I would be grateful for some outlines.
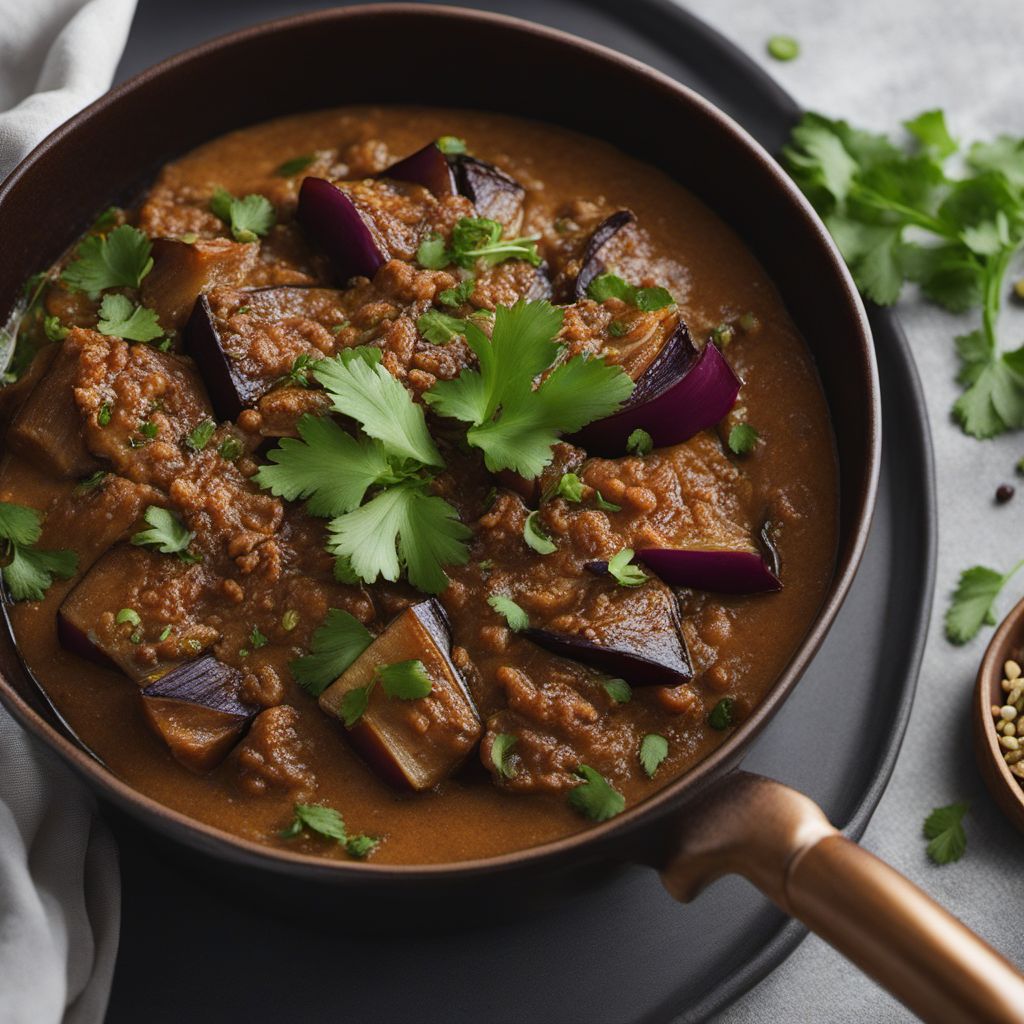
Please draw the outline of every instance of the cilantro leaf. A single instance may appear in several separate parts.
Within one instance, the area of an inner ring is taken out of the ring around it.
[[[274,173],[280,177],[290,177],[296,175],[310,166],[315,161],[315,156],[310,154],[295,157],[285,161],[278,166]]]
[[[389,453],[414,460],[427,466],[442,466],[443,462],[427,430],[422,408],[414,402],[410,393],[380,362],[381,354],[378,349],[359,347],[316,363],[313,368],[314,375],[327,391],[332,401],[333,410],[358,420],[366,434],[381,441]]]
[[[14,600],[42,600],[47,589],[52,585],[54,576],[66,580],[77,572],[78,557],[75,552],[68,550],[43,550],[13,545],[11,561],[2,570],[3,577]]]
[[[491,608],[500,615],[504,617],[509,628],[516,632],[529,628],[529,618],[526,612],[509,597],[499,594],[489,596],[487,600]]]
[[[585,764],[581,764],[574,773],[584,781],[573,788],[569,793],[568,802],[572,808],[591,820],[601,822],[610,819],[623,811],[625,807],[625,799],[600,773]]]
[[[417,329],[426,340],[437,345],[446,345],[457,337],[465,335],[466,331],[466,321],[444,313],[440,311],[431,309],[417,318],[416,323]]]
[[[102,334],[140,342],[147,342],[163,336],[164,332],[161,328],[155,311],[141,305],[134,305],[127,297],[117,294],[107,294],[103,298],[99,313],[97,329]]]
[[[437,270],[442,269],[450,263],[450,257],[447,246],[442,236],[436,232],[431,232],[422,239],[418,247],[416,257],[418,264],[427,269]]]
[[[600,491],[595,489],[594,494],[595,505],[600,510],[612,512],[618,512],[622,510],[622,506],[606,500],[603,496]]]
[[[970,167],[979,172],[993,171],[1002,174],[1012,187],[1024,190],[1024,139],[1005,135],[1001,135],[989,143],[975,142],[968,152],[967,161]]]
[[[465,140],[456,136],[446,135],[439,137],[436,141],[436,145],[439,150],[446,155],[454,155],[465,154],[467,151],[467,145]]]
[[[374,683],[372,682],[364,686],[355,688],[344,694],[339,710],[339,714],[345,726],[350,729],[359,721],[367,709],[370,695],[372,691]]]
[[[359,834],[349,838],[345,844],[346,852],[351,856],[357,859],[364,859],[374,852],[380,844],[380,839],[363,834]]]
[[[1019,569],[1024,562],[1019,562],[1004,574],[983,566],[975,566],[962,572],[945,617],[945,629],[947,638],[954,644],[961,645],[973,638],[983,625],[994,625],[996,621],[994,604],[1004,586]]]
[[[616,678],[617,679],[609,679],[602,682],[603,687],[611,699],[617,703],[627,703],[631,700],[632,694],[632,689],[625,680]]]
[[[522,531],[524,539],[528,546],[541,555],[551,554],[557,550],[557,546],[544,532],[537,522],[539,511],[535,510],[526,517]]]
[[[735,700],[730,697],[724,697],[715,704],[708,716],[707,720],[710,727],[719,730],[724,730],[734,724],[734,712]]]
[[[408,660],[377,668],[377,674],[387,697],[410,700],[426,697],[432,692],[432,682],[422,661],[415,659]]]
[[[209,207],[213,213],[228,224],[236,241],[243,242],[255,242],[257,238],[266,234],[274,224],[276,217],[274,207],[266,197],[256,194],[251,194],[241,198],[237,198],[223,188],[217,188],[211,198]]]
[[[155,547],[160,553],[169,554],[185,552],[194,537],[194,533],[188,530],[174,514],[162,507],[150,505],[144,514],[144,520],[151,528],[134,534],[130,539],[133,545]]]
[[[325,838],[334,839],[343,844],[347,838],[347,830],[342,816],[335,809],[321,805],[309,805],[295,804],[294,809],[294,818],[291,825],[282,835],[289,837],[297,835],[305,828]]]
[[[402,566],[406,567],[409,583],[426,593],[440,593],[450,582],[442,567],[447,564],[464,564],[468,559],[467,541],[472,532],[459,521],[457,511],[441,498],[427,494],[419,481],[407,481],[382,492],[365,504],[332,520],[327,527],[329,532],[328,549],[334,554],[348,558],[355,573],[368,584],[380,577],[392,581],[397,580]]]
[[[490,754],[491,763],[501,777],[508,779],[515,777],[516,773],[515,766],[509,763],[509,756],[519,739],[513,734],[499,733],[493,738]]]
[[[631,564],[635,553],[632,549],[626,548],[616,553],[607,563],[608,572],[621,586],[632,587],[639,586],[646,582],[648,577],[638,566]]]
[[[936,109],[921,113],[914,119],[904,122],[904,126],[920,143],[923,147],[933,152],[940,158],[948,157],[957,151],[959,145],[951,136],[946,125],[944,113],[940,110]]]
[[[965,851],[967,843],[966,834],[963,825],[963,818],[969,809],[968,802],[958,802],[932,811],[925,820],[923,830],[925,837],[930,840],[926,849],[927,854],[934,863],[943,865],[960,860]]]
[[[0,502],[0,537],[19,546],[30,546],[37,542],[41,533],[41,520],[40,515],[35,509],[28,507],[6,502]]]
[[[759,432],[752,426],[745,423],[739,423],[732,428],[728,436],[728,446],[733,453],[739,455],[746,455],[753,451],[759,439]]]
[[[667,757],[669,747],[668,742],[663,736],[656,734],[647,734],[642,738],[639,756],[642,767],[649,778],[653,778],[662,761]]]
[[[311,653],[290,662],[289,667],[295,679],[304,690],[314,696],[318,695],[346,671],[372,642],[373,637],[362,623],[347,611],[331,608],[328,612],[323,624],[314,632],[311,643]]]
[[[536,239],[528,238],[502,239],[503,228],[499,222],[479,217],[470,218],[462,217],[455,225],[452,231],[450,250],[450,259],[462,268],[471,269],[479,259],[492,266],[510,259],[522,259],[536,266],[540,265],[541,259],[537,250]]]
[[[212,437],[216,429],[216,424],[211,420],[205,420],[192,429],[186,437],[185,442],[186,446],[191,450],[199,453],[205,449]]]
[[[554,496],[561,497],[570,502],[577,503],[582,502],[582,481],[578,475],[570,472],[562,475],[554,492]]]
[[[105,289],[117,287],[137,288],[152,268],[151,242],[144,232],[127,224],[115,228],[107,235],[90,235],[79,245],[74,259],[62,272],[62,279],[70,288],[83,291],[94,297]]]
[[[631,432],[627,440],[626,446],[627,452],[641,456],[648,454],[652,451],[654,446],[653,439],[649,433],[641,428],[638,428]]]
[[[475,289],[475,279],[474,275],[469,275],[452,288],[441,291],[437,297],[439,302],[444,305],[453,307],[461,305],[468,301]]]
[[[601,303],[608,298],[615,298],[634,306],[644,311],[653,311],[674,305],[675,301],[670,293],[664,287],[638,287],[630,284],[614,273],[602,273],[593,278],[587,289],[587,296]]]

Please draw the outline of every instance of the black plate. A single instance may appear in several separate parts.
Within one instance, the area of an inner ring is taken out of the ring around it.
[[[417,1022],[517,1023],[702,1020],[758,982],[794,949],[805,933],[739,878],[725,879],[687,908],[672,903],[650,870],[630,869],[602,890],[528,921],[473,932],[412,938],[398,933],[383,939],[354,935],[342,919],[328,931],[267,916],[256,892],[245,908],[166,862],[143,839],[121,832],[124,891],[123,933],[108,1021],[112,1024],[193,1020]],[[877,515],[862,567],[829,637],[804,679],[749,753],[744,766],[794,786],[814,798],[850,837],[860,837],[888,781],[908,717],[923,647],[934,585],[935,505],[931,445],[920,387],[905,339],[891,314],[876,309],[870,313],[881,374],[885,438]],[[743,124],[770,151],[777,152],[800,111],[767,75],[722,37],[666,0],[525,2],[491,0],[472,4],[559,27],[635,56],[691,86]],[[234,28],[320,5],[273,0],[210,4],[207,0],[142,0],[119,73],[121,79],[178,50]]]

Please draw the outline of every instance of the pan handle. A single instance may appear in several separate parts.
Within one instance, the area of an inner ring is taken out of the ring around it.
[[[924,1020],[945,1024],[1020,1023],[1024,1020],[1024,977],[1007,961],[902,875],[840,834],[811,799],[779,783],[744,772],[736,772],[718,781],[685,807],[661,876],[673,897],[687,903],[715,878],[732,872],[744,876],[783,909],[830,943]]]

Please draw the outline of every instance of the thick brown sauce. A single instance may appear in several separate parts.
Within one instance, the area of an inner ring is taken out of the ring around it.
[[[175,163],[164,179],[203,188],[217,182],[236,194],[296,187],[272,173],[281,162],[296,155],[381,138],[396,158],[443,134],[465,137],[474,153],[501,166],[528,187],[527,227],[575,198],[603,197],[611,207],[630,207],[650,237],[654,256],[664,260],[664,282],[673,292],[694,337],[703,340],[716,325],[751,311],[761,324],[755,334],[738,333],[727,354],[745,382],[739,402],[765,441],[743,465],[756,494],[775,507],[790,508],[779,537],[784,591],[767,597],[708,598],[709,604],[734,612],[719,675],[695,681],[708,707],[724,692],[753,705],[763,699],[793,654],[818,609],[833,571],[836,536],[837,476],[828,413],[810,357],[768,277],[741,241],[709,210],[663,174],[598,141],[529,121],[469,112],[416,109],[353,108],[282,119],[218,139]],[[422,795],[396,794],[349,752],[340,728],[297,690],[287,698],[301,711],[300,729],[319,782],[314,801],[340,808],[352,829],[386,837],[375,858],[384,863],[454,862],[524,848],[589,827],[566,805],[565,794],[537,795],[506,793],[495,788],[475,757],[438,791]],[[144,723],[135,686],[119,674],[100,669],[60,649],[55,639],[55,611],[71,584],[56,584],[40,604],[20,604],[13,609],[14,629],[27,662],[78,734],[129,784],[168,806],[227,831],[258,841],[316,854],[345,856],[317,839],[280,840],[275,835],[289,820],[292,798],[287,792],[244,797],[232,781],[228,764],[203,778],[181,768]],[[661,788],[717,747],[729,735],[692,722],[652,782],[638,773],[620,784],[630,806]],[[57,484],[18,458],[7,459],[0,497],[44,509],[73,482]],[[456,642],[467,632],[476,612],[470,608],[455,615]]]

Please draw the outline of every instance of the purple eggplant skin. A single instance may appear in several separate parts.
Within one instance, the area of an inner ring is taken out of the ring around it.
[[[464,154],[457,154],[450,159],[458,192],[472,201],[478,216],[501,222],[506,224],[517,217],[525,195],[525,188],[519,183],[492,164]]]
[[[82,657],[104,668],[120,672],[120,667],[106,654],[81,626],[72,621],[62,608],[57,611],[56,622],[58,642],[63,649]]]
[[[553,296],[553,289],[548,273],[548,266],[546,262],[534,269],[533,279],[527,291],[521,297],[527,301],[541,300],[551,300]]]
[[[597,226],[589,239],[582,256],[579,270],[573,290],[575,300],[578,301],[586,297],[588,288],[593,279],[605,271],[605,266],[600,257],[600,251],[618,232],[637,219],[631,211],[623,209],[611,214]]]
[[[713,550],[688,550],[660,548],[638,549],[635,557],[669,585],[704,591],[732,594],[749,594],[775,592],[783,588],[780,580],[760,553],[751,551]]]
[[[540,628],[528,628],[521,634],[552,653],[583,663],[603,673],[622,678],[635,685],[661,685],[674,686],[692,680],[693,672],[688,653],[679,636],[661,638],[654,636],[642,648],[606,646],[580,636],[555,632]]]
[[[210,655],[203,655],[186,662],[161,675],[142,690],[143,697],[170,699],[196,705],[247,720],[251,719],[261,710],[260,706],[244,701],[239,695],[241,672]]]
[[[437,649],[442,655],[453,678],[458,685],[469,705],[479,718],[479,711],[459,669],[455,665],[451,658],[452,640],[451,625],[444,608],[436,598],[429,598],[412,606],[411,610],[434,642]]]
[[[328,256],[339,280],[345,282],[356,276],[373,277],[376,272],[391,256],[347,194],[323,178],[305,177],[300,188],[296,218],[307,234]]]
[[[199,294],[183,333],[184,349],[195,362],[205,385],[216,416],[220,420],[236,420],[243,409],[255,403],[267,388],[249,380],[237,370],[223,347],[206,294]]]
[[[590,424],[567,440],[594,455],[617,457],[625,453],[628,438],[634,430],[641,429],[650,434],[655,447],[664,447],[684,442],[703,430],[716,424],[727,414],[734,404],[742,384],[717,347],[710,341],[697,356],[684,323],[680,323],[651,364],[640,377],[624,408],[608,417]]]
[[[455,195],[457,191],[454,173],[447,157],[441,151],[434,141],[382,171],[375,177],[409,182],[421,185],[437,196]]]

